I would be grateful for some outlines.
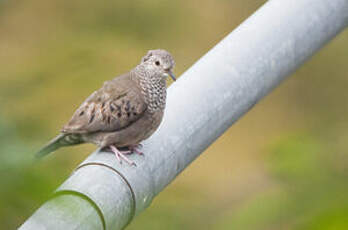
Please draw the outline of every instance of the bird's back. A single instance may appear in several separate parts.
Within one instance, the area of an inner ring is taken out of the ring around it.
[[[117,131],[132,124],[131,123],[140,118],[143,113],[146,109],[146,103],[139,90],[136,82],[132,79],[129,73],[105,82],[101,88],[90,95],[80,106],[73,115],[69,122],[63,127],[62,132],[65,133],[80,133],[105,132]]]

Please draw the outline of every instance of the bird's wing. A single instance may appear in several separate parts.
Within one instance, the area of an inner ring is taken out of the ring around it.
[[[147,107],[143,97],[139,89],[136,87],[134,82],[130,78],[128,73],[112,80],[105,82],[102,88],[96,91],[88,97],[76,111],[69,122],[63,127],[62,132],[65,133],[89,133],[101,131],[102,132],[106,132],[117,131],[127,127],[140,118],[143,114]]]

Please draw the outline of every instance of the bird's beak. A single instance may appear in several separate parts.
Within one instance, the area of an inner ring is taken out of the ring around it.
[[[173,74],[171,70],[167,70],[169,71],[166,71],[166,75],[167,77],[169,76],[174,80],[172,81],[176,81],[175,75]]]

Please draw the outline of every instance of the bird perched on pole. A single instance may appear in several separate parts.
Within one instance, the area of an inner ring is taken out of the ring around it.
[[[175,81],[175,77],[172,72],[175,63],[173,58],[169,52],[159,49],[157,50],[151,50],[144,56],[139,64],[129,72],[104,83],[100,89],[92,93],[80,106],[75,112],[70,120],[62,129],[60,134],[52,140],[37,153],[37,157],[42,157],[52,152],[61,147],[75,145],[85,143],[92,143],[102,148],[109,148],[120,162],[125,161],[132,165],[136,165],[125,156],[133,152],[141,154],[139,143],[151,136],[161,123],[166,103],[166,78],[170,76]],[[124,147],[128,147],[126,151],[121,151]]]

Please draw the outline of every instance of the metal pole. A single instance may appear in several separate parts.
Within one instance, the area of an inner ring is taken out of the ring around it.
[[[347,26],[348,20],[348,0],[270,0],[204,56],[186,72],[169,89],[166,110],[164,120],[159,129],[152,137],[144,142],[145,157],[134,155],[130,158],[137,163],[137,167],[131,167],[126,164],[119,165],[112,154],[97,151],[87,158],[63,184],[59,187],[54,196],[41,207],[21,226],[20,230],[57,229],[121,229],[149,205],[154,197],[160,192],[205,149],[239,118],[313,54]]]

